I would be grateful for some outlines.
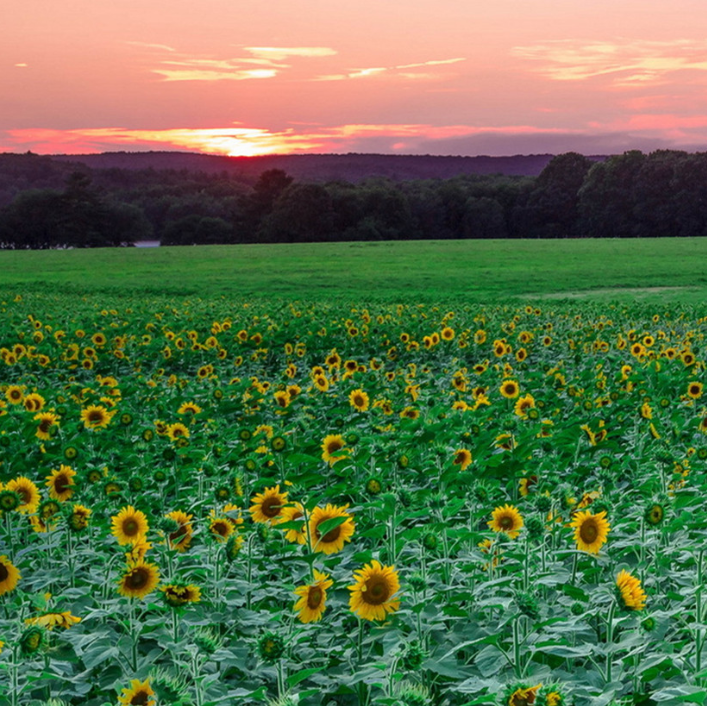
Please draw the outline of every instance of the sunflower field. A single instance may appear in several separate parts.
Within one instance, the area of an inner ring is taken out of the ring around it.
[[[264,704],[283,706],[428,706],[698,703],[707,701],[707,511],[707,394],[704,387],[707,320],[685,305],[618,305],[546,302],[541,306],[232,300],[4,292],[0,297],[0,697],[1,706],[202,706]]]

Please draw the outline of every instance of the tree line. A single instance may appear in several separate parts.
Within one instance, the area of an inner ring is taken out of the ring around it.
[[[479,238],[677,237],[707,235],[707,154],[662,150],[647,154],[634,150],[598,162],[573,152],[554,157],[537,177],[466,175],[452,178],[396,182],[383,178],[370,178],[356,184],[340,181],[299,183],[280,169],[265,170],[252,186],[227,174],[206,175],[184,172],[146,170],[144,174],[121,170],[72,171],[60,187],[28,188],[15,193],[0,210],[0,248],[45,248],[131,245],[140,240],[158,240],[164,245]]]

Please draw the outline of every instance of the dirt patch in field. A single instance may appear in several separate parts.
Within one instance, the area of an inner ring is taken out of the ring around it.
[[[533,296],[542,299],[571,299],[584,298],[596,296],[607,296],[627,294],[632,295],[655,294],[666,292],[671,292],[696,290],[701,288],[694,286],[659,286],[655,287],[631,287],[603,288],[539,294]]]

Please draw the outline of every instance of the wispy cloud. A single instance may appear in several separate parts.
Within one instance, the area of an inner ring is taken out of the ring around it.
[[[553,80],[562,81],[583,81],[605,76],[611,85],[622,87],[641,86],[665,82],[669,74],[680,71],[707,71],[707,42],[682,39],[666,41],[634,41],[617,39],[612,41],[583,42],[574,40],[556,40],[528,46],[519,46],[512,49],[512,54],[528,63],[530,69]]]
[[[292,67],[291,63],[285,63],[287,59],[319,58],[335,55],[337,51],[326,47],[243,47],[244,56],[225,58],[219,58],[181,54],[169,47],[131,42],[154,48],[161,47],[174,53],[170,58],[161,60],[157,65],[150,68],[151,72],[161,76],[164,81],[174,82],[181,81],[238,81],[254,79],[267,79],[275,77],[282,71]],[[261,67],[254,70],[253,66]]]
[[[337,55],[336,51],[327,47],[244,47],[244,50],[252,54],[253,56],[274,61],[280,61],[289,57],[297,57],[316,58]]]
[[[450,59],[429,61],[385,67],[352,68],[339,73],[319,75],[312,80],[318,81],[338,81],[350,79],[357,79],[378,76],[387,75],[409,80],[438,78],[438,74],[431,72],[415,72],[405,71],[408,69],[440,66],[454,64],[461,62],[466,61],[466,58],[459,57]]]
[[[162,51],[172,52],[176,52],[176,49],[170,46],[162,44],[152,43],[137,41],[127,41],[126,43],[130,45],[141,47],[149,49],[154,49]]]

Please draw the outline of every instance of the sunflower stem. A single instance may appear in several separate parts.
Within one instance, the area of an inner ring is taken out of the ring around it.
[[[695,629],[695,674],[700,675],[702,668],[702,655],[704,644],[703,630],[699,627],[702,623],[703,614],[702,597],[703,563],[704,559],[704,550],[701,550],[698,556],[697,568],[696,605],[696,611],[695,620],[697,627]],[[697,683],[700,684],[702,680],[701,676],[697,676]]]
[[[614,620],[616,608],[616,601],[612,601],[607,619],[607,636],[606,659],[605,680],[608,685],[612,680],[613,652],[614,628]]]

